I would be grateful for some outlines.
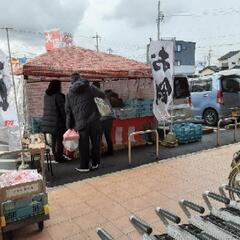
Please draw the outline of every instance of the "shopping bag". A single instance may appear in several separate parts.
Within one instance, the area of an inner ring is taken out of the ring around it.
[[[79,136],[78,132],[77,132],[73,129],[69,129],[64,133],[63,138],[65,140],[79,140]]]
[[[63,144],[66,150],[72,152],[74,152],[78,147],[79,141],[79,137],[80,137],[78,133],[73,129],[69,129],[64,133],[63,138]]]
[[[106,101],[104,99],[95,97],[94,100],[97,106],[99,112],[102,117],[109,116],[113,115],[112,114],[112,111],[110,107]]]

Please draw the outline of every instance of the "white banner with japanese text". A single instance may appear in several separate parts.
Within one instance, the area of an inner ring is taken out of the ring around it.
[[[158,41],[151,41],[149,49],[149,58],[151,62],[152,72],[154,83],[154,93],[153,112],[158,121],[169,119],[170,115],[168,109],[173,99],[173,85],[174,63],[174,48],[175,40],[160,40]]]

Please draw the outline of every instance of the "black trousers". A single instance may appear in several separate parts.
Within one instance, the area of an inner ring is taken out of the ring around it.
[[[52,152],[54,156],[55,161],[61,161],[63,157],[63,151],[64,149],[62,141],[63,143],[63,137],[64,131],[60,131],[60,132],[55,134],[51,134],[52,136]]]
[[[102,133],[101,136],[104,135],[106,139],[107,145],[107,153],[108,153],[112,154],[113,152],[112,134],[111,136],[112,129],[112,126],[113,120],[111,117],[110,119],[106,119],[101,121],[101,129]]]
[[[89,166],[90,158],[90,141],[91,139],[92,150],[91,148],[92,154],[91,152],[92,160],[92,165],[95,166],[100,163],[100,140],[101,128],[100,121],[95,121],[93,122],[88,124],[84,129],[79,131],[80,138],[79,139],[79,144],[80,164],[80,168],[83,169],[87,169],[91,166]]]

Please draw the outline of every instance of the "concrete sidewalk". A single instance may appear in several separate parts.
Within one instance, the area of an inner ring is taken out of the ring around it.
[[[218,191],[218,186],[227,182],[227,178],[230,171],[230,165],[233,153],[240,149],[240,144],[233,144],[214,149],[170,159],[140,167],[82,181],[66,185],[49,190],[49,198],[51,219],[45,223],[45,228],[42,233],[38,233],[35,226],[30,226],[14,233],[15,239],[20,240],[59,240],[64,239],[79,240],[98,239],[95,232],[96,227],[100,226],[106,229],[116,239],[120,240],[131,239],[138,240],[140,237],[131,225],[128,220],[129,215],[133,213],[144,219],[151,224],[154,229],[155,233],[159,233],[165,229],[154,212],[154,208],[158,206],[166,208],[180,216],[184,216],[178,206],[177,201],[183,198],[195,201],[196,203],[203,204],[201,197],[201,193],[206,190]]]

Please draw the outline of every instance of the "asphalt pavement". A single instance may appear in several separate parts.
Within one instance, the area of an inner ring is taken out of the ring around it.
[[[79,166],[79,160],[74,160],[64,163],[53,163],[53,168],[54,176],[52,177],[48,171],[47,178],[47,186],[52,187],[85,179],[111,173],[114,172],[136,167],[141,165],[163,160],[164,159],[175,157],[208,149],[215,148],[216,146],[216,132],[209,134],[203,135],[201,142],[197,142],[188,144],[182,144],[177,147],[173,148],[169,148],[160,146],[160,152],[158,160],[156,159],[155,152],[155,145],[146,145],[139,147],[133,148],[132,155],[132,164],[133,165],[129,166],[128,161],[128,153],[127,149],[115,152],[114,156],[102,158],[100,168],[96,170],[92,171],[88,173],[79,173],[74,169]],[[233,130],[221,130],[221,141],[222,145],[233,144]],[[237,142],[240,141],[240,131],[238,128],[237,137]]]

